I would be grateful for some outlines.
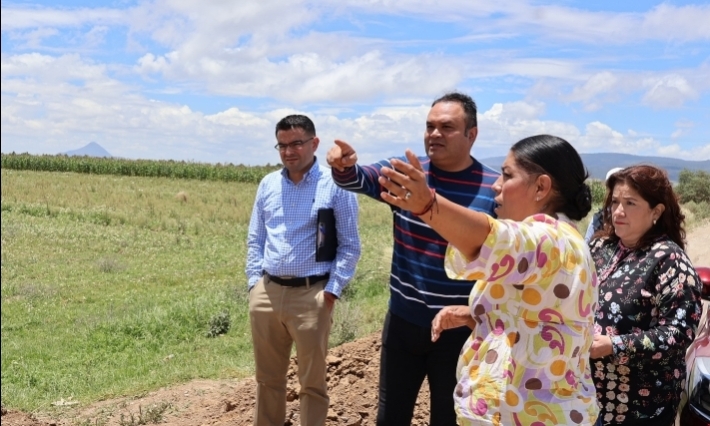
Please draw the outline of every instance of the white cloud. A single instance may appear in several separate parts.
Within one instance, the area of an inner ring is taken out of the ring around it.
[[[706,75],[710,78],[706,65],[693,69],[681,69],[674,72],[660,71],[604,71],[588,75],[577,76],[584,82],[574,85],[566,94],[562,88],[564,84],[550,82],[546,80],[531,87],[529,96],[540,96],[548,98],[557,98],[564,102],[580,102],[587,111],[596,111],[610,104],[616,103],[627,96],[638,94],[642,103],[654,109],[667,109],[680,107],[699,98],[702,93],[710,91],[710,84],[701,77]],[[557,92],[553,92],[550,88],[555,88]]]
[[[693,161],[693,160],[710,159],[710,143],[690,149],[684,149],[680,144],[673,144],[659,147],[657,151],[657,155],[665,157],[671,157],[682,158]]]
[[[261,112],[255,112],[233,107],[214,114],[205,115],[186,106],[151,100],[134,93],[132,88],[109,78],[104,68],[87,63],[77,56],[54,58],[38,55],[25,55],[18,57],[3,58],[2,133],[4,151],[57,153],[74,148],[95,140],[115,155],[131,158],[166,158],[251,164],[278,163],[278,154],[271,148],[274,142],[273,125],[285,115],[303,111],[282,108]],[[589,123],[583,132],[570,123],[541,119],[546,107],[542,102],[519,102],[496,104],[479,115],[480,136],[476,146],[483,148],[495,148],[500,156],[512,143],[531,134],[550,133],[567,139],[581,151],[596,150],[650,154],[668,152],[687,158],[691,155],[703,155],[703,150],[695,152],[678,151],[674,146],[664,147],[652,139],[634,136],[632,130],[625,135],[600,122]],[[326,112],[305,112],[314,119],[322,142],[318,152],[321,160],[336,137],[348,140],[357,148],[362,162],[367,162],[402,154],[407,147],[423,154],[423,128],[429,104],[423,103],[418,105],[407,104],[376,108],[369,112],[342,115]],[[62,77],[69,78],[77,73],[87,79],[79,86],[58,82],[57,76],[44,72],[48,68],[61,70]],[[19,73],[22,66],[33,78],[21,79],[6,75],[5,71]]]
[[[579,137],[576,141],[576,147],[582,152],[586,152],[602,150],[605,152],[613,152],[633,154],[639,155],[656,153],[661,143],[650,137],[635,136],[630,132],[625,135],[606,124],[596,121],[586,125],[584,134]]]
[[[32,28],[53,27],[57,28],[66,27],[77,27],[88,24],[122,24],[126,23],[124,10],[105,8],[78,8],[74,9],[64,8],[33,7],[21,6],[7,6],[3,5],[1,26],[2,32]]]
[[[682,106],[686,101],[698,98],[699,94],[689,83],[684,77],[676,74],[672,74],[657,78],[651,78],[647,79],[643,82],[643,86],[649,88],[643,98],[643,102],[652,107],[657,109]]]
[[[529,103],[525,102],[514,102],[506,104],[498,103],[494,104],[489,110],[482,113],[479,118],[479,146],[484,145],[489,147],[495,145],[507,150],[512,144],[525,137],[538,134],[552,134],[566,139],[570,142],[579,135],[578,129],[572,124],[553,121],[545,121],[538,118],[544,113],[545,105],[540,102]]]
[[[710,29],[706,23],[710,21],[710,5],[705,4],[697,5],[675,6],[664,3],[644,13],[634,12],[621,13],[601,11],[597,12],[561,6],[547,5],[522,7],[511,13],[511,17],[501,24],[507,29],[523,26],[538,28],[546,38],[556,40],[565,40],[588,44],[604,43],[619,44],[658,40],[672,42],[704,41],[710,39]]]
[[[63,82],[69,80],[91,80],[104,77],[107,67],[103,64],[96,64],[92,61],[83,59],[79,54],[69,54],[56,57],[37,53],[15,55],[2,55],[2,66],[1,71],[3,82],[3,91],[15,91],[14,87],[6,86],[6,84],[20,84],[24,81],[32,81],[36,79],[49,82]]]
[[[619,78],[611,72],[605,71],[593,75],[581,86],[575,87],[572,92],[567,98],[569,101],[576,102],[580,101],[588,104],[588,109],[593,110],[598,109],[600,105],[590,102],[597,97],[612,92],[619,83]]]
[[[139,60],[138,72],[146,74],[157,73],[180,80],[203,79],[209,91],[223,95],[240,96],[271,97],[285,101],[298,103],[328,101],[340,102],[365,100],[384,95],[388,96],[408,92],[412,95],[434,95],[456,84],[462,78],[457,68],[448,66],[436,56],[424,54],[412,57],[404,57],[397,55],[387,55],[374,51],[338,62],[313,52],[293,54],[284,60],[274,61],[262,58],[255,62],[242,62],[234,58],[202,58],[198,61],[188,61],[177,51],[158,57],[148,53]]]
[[[44,39],[57,35],[59,32],[57,29],[53,28],[42,27],[34,30],[28,31],[24,33],[13,33],[8,35],[12,39],[21,41],[20,48],[29,49],[35,49],[41,46]]]
[[[107,35],[109,31],[109,27],[104,25],[93,26],[85,35],[84,33],[82,43],[86,48],[96,48],[103,44]]]
[[[662,3],[651,10],[644,15],[641,27],[641,36],[646,37],[650,39],[654,38],[671,41],[681,42],[706,40],[710,39],[710,26],[706,23],[710,22],[710,4],[689,5],[678,7],[672,5],[668,3]]]

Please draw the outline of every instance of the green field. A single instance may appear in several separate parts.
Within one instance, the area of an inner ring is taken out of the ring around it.
[[[70,398],[85,403],[120,395],[129,395],[196,378],[235,378],[252,375],[253,365],[248,320],[244,266],[247,226],[257,185],[243,183],[2,170],[2,303],[1,310],[2,406],[29,411],[51,409],[51,402]],[[379,329],[386,307],[391,241],[390,209],[367,198],[361,201],[361,233],[364,251],[355,280],[338,306],[331,344],[336,345]],[[216,320],[227,314],[231,327],[227,333],[214,338],[207,337]]]
[[[75,173],[1,169],[2,188],[1,386],[3,407],[28,411],[50,411],[54,401],[71,399],[86,404],[115,396],[133,395],[198,378],[241,378],[254,373],[248,319],[244,270],[247,227],[257,184],[251,183]],[[391,213],[388,207],[360,197],[360,228],[363,252],[355,278],[337,305],[331,345],[335,346],[380,329],[386,308],[391,247]],[[582,232],[586,229],[587,218],[579,224]],[[223,334],[227,322],[231,327]]]

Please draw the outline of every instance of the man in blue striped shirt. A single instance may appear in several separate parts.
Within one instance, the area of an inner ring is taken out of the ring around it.
[[[285,421],[287,372],[292,344],[296,345],[300,388],[301,425],[325,425],[329,403],[326,380],[326,358],[334,304],[353,276],[360,253],[358,227],[358,205],[355,195],[335,186],[328,169],[319,165],[314,155],[319,143],[313,122],[304,115],[289,115],[276,124],[276,148],[279,152],[284,168],[265,176],[258,188],[249,227],[246,272],[248,278],[250,318],[255,357],[257,389],[254,426],[282,426]],[[334,222],[337,241],[334,258],[321,256],[323,233],[333,229],[318,222],[324,211]]]
[[[466,305],[473,282],[457,281],[448,278],[444,269],[444,256],[448,243],[418,217],[429,211],[412,213],[392,206],[394,227],[394,249],[391,267],[389,308],[382,331],[379,400],[377,426],[410,425],[417,396],[424,378],[428,378],[431,399],[430,426],[456,425],[453,397],[456,382],[456,366],[460,350],[470,334],[470,329],[464,327],[445,331],[436,342],[431,343],[431,322],[438,311],[448,305]],[[427,118],[424,143],[427,156],[419,159],[427,175],[428,185],[448,199],[468,208],[492,215],[495,205],[492,187],[499,173],[472,158],[470,152],[477,135],[476,105],[469,96],[459,93],[450,93],[434,101]],[[355,150],[345,142],[337,141],[327,156],[335,182],[343,188],[370,196],[379,201],[383,188],[378,181],[383,166],[392,167],[387,159],[365,167],[358,165]]]

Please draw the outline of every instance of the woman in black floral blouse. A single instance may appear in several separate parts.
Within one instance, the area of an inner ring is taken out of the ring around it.
[[[598,425],[620,425],[673,426],[686,371],[684,353],[694,337],[701,314],[700,281],[684,250],[685,244],[684,217],[667,175],[663,170],[650,166],[632,166],[613,174],[606,182],[608,190],[604,205],[604,227],[589,243],[599,277],[599,304],[596,316],[596,334],[591,351],[591,357],[598,402],[601,410]]]

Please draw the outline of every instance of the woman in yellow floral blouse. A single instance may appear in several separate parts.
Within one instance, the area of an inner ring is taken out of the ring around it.
[[[541,135],[524,139],[513,145],[502,167],[502,175],[494,185],[497,219],[453,204],[427,187],[425,176],[415,156],[407,150],[408,163],[392,160],[393,169],[383,169],[383,199],[398,207],[412,211],[450,243],[444,263],[449,276],[464,280],[477,280],[469,296],[470,306],[449,306],[441,310],[432,323],[432,339],[436,340],[444,330],[467,325],[473,330],[459,357],[458,383],[453,397],[459,425],[591,425],[597,420],[598,411],[589,363],[589,358],[598,293],[594,266],[583,239],[571,221],[585,217],[591,208],[590,189],[585,183],[587,174],[578,154],[568,142],[555,136]]]
[[[603,228],[589,244],[599,275],[599,305],[596,315],[597,331],[591,353],[597,397],[601,410],[599,425],[644,425],[673,426],[686,373],[685,352],[693,340],[702,311],[700,300],[701,281],[684,251],[684,218],[666,172],[653,166],[641,165],[626,168],[613,174],[606,183],[608,189],[603,210],[605,214]]]

